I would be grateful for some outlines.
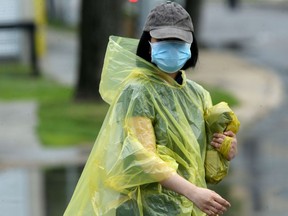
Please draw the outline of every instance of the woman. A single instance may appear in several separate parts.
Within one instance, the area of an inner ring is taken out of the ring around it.
[[[148,216],[173,215],[214,215],[223,214],[230,205],[228,201],[206,187],[205,172],[205,166],[208,138],[204,116],[206,111],[212,107],[211,99],[209,93],[196,83],[186,79],[184,69],[196,66],[198,55],[197,43],[193,31],[193,26],[189,14],[177,3],[167,2],[156,7],[149,14],[140,40],[111,37],[107,48],[100,87],[100,92],[104,100],[111,105],[105,120],[70,203],[64,215],[144,215]],[[216,133],[211,141],[211,145],[220,150],[222,144],[228,136],[231,140],[223,164],[235,157],[237,150],[237,141],[235,135],[231,130],[223,133]]]

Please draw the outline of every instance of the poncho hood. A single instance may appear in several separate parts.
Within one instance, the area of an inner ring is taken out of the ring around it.
[[[182,72],[183,83],[180,85],[173,79],[167,74],[163,72],[151,63],[136,55],[136,52],[139,41],[138,39],[127,38],[123,37],[115,36],[110,36],[107,48],[102,71],[99,91],[103,100],[110,104],[111,104],[120,92],[125,85],[127,80],[132,76],[147,76],[151,80],[165,82],[171,86],[180,87],[186,84],[186,78],[185,73]]]

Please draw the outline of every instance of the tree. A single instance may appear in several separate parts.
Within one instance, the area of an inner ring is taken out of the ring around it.
[[[240,2],[239,0],[227,0],[227,3],[230,9],[236,9],[238,6]]]
[[[196,37],[199,31],[200,21],[201,16],[202,4],[204,0],[186,0],[186,7],[185,7],[187,11],[190,15],[192,19],[194,27],[194,28],[196,35]]]
[[[77,100],[101,100],[99,92],[99,86],[101,75],[101,71],[108,39],[110,35],[119,33],[121,28],[121,10],[122,0],[82,0],[81,3],[79,37],[80,42],[79,53],[79,60],[80,58],[78,73],[78,77],[75,95]]]

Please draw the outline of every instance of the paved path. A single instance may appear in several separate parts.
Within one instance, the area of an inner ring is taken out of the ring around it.
[[[45,210],[44,195],[45,188],[42,171],[43,168],[58,167],[63,166],[83,164],[87,159],[89,153],[89,149],[83,148],[46,148],[41,145],[36,135],[37,117],[37,103],[33,101],[19,101],[15,102],[0,102],[0,213],[1,216],[42,216],[46,215]]]
[[[64,164],[75,164],[86,161],[88,150],[85,148],[46,148],[41,145],[36,134],[37,118],[37,103],[33,101],[22,101],[20,102],[1,102],[0,105],[0,158],[0,169],[20,167],[39,167],[52,166]]]
[[[0,103],[0,131],[1,143],[0,141],[1,154],[5,154],[9,150],[17,148],[23,149],[29,147],[33,147],[38,146],[38,140],[35,135],[35,130],[37,118],[35,114],[37,111],[37,104],[32,101],[23,101],[19,102],[11,102],[7,103],[3,102]]]

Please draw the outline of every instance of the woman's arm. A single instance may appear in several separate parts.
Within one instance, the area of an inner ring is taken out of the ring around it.
[[[230,203],[228,202],[215,192],[205,188],[201,188],[196,186],[188,181],[175,172],[164,180],[160,181],[161,185],[169,189],[185,196],[196,205],[199,209],[205,213],[210,216],[221,214],[226,211],[229,206],[230,208]],[[153,126],[150,119],[143,117],[133,117],[127,122],[132,134],[135,134],[138,139],[144,147],[148,150],[152,152],[156,152],[156,143]],[[160,168],[159,164],[154,164],[154,168]]]
[[[168,178],[160,182],[161,185],[167,188],[185,196],[186,197],[196,205],[200,210],[204,212],[209,216],[217,215],[218,214],[223,214],[226,210],[227,212],[227,208],[231,206],[229,202],[224,199],[219,195],[215,192],[211,190],[205,188],[201,188],[196,186],[188,181],[187,180],[176,173],[175,173]]]

